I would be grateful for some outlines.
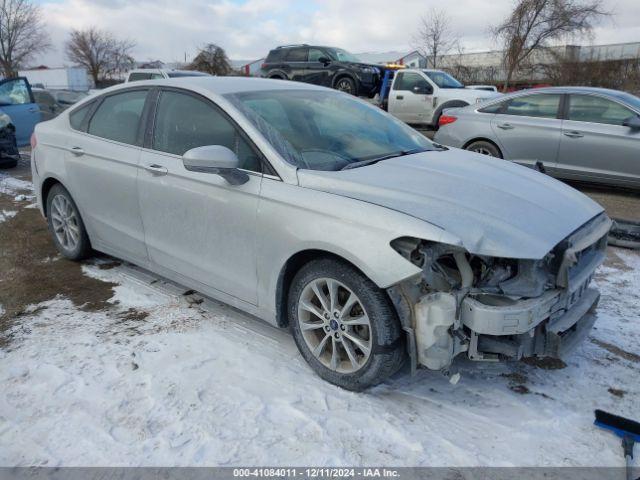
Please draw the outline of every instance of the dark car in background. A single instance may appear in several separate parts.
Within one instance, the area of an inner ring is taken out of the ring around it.
[[[280,46],[270,51],[261,67],[261,76],[267,78],[299,81],[332,88],[358,96],[364,96],[373,97],[379,90],[384,72],[384,67],[365,63],[352,54],[340,48],[302,44],[298,45]]]

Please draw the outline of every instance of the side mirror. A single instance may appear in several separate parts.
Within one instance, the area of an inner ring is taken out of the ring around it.
[[[433,89],[430,85],[426,84],[424,85],[417,85],[413,87],[413,92],[416,94],[420,94],[429,95],[433,93]]]
[[[640,130],[640,115],[636,115],[625,120],[624,121],[622,125],[628,127],[633,130]]]
[[[331,60],[327,57],[322,56],[324,57],[319,57],[318,60],[319,62],[325,64],[323,65],[327,65],[331,63]]]
[[[230,185],[240,185],[246,183],[249,179],[248,174],[239,170],[239,160],[235,153],[228,148],[220,145],[211,145],[191,149],[184,153],[183,158],[183,166],[189,171],[205,173],[216,174],[225,179]]]

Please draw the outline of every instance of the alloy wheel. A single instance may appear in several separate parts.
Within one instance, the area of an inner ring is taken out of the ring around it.
[[[353,90],[352,85],[350,81],[346,79],[343,79],[338,82],[337,87],[336,85],[337,90],[347,93],[352,94]]]
[[[299,326],[306,344],[315,358],[327,368],[340,373],[353,373],[363,367],[370,357],[372,348],[372,334],[370,320],[358,296],[341,282],[330,278],[320,278],[312,281],[305,286],[298,301],[298,318]]]
[[[54,197],[51,203],[51,215],[53,230],[56,237],[60,245],[67,251],[74,251],[77,247],[80,240],[81,233],[77,215],[75,209],[66,196],[59,194]]]

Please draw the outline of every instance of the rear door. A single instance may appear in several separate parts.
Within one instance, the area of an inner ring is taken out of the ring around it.
[[[560,115],[561,94],[535,93],[515,97],[504,103],[502,110],[494,116],[491,122],[492,129],[499,142],[504,158],[529,166],[535,165],[539,161],[552,170],[555,165],[559,149],[562,126]]]
[[[426,78],[416,72],[398,72],[395,76],[390,94],[388,109],[390,113],[406,123],[429,123],[433,115],[433,88]]]
[[[147,259],[142,223],[137,195],[136,179],[143,135],[140,127],[146,103],[149,88],[138,88],[118,91],[100,98],[86,106],[75,109],[70,113],[70,133],[68,137],[66,160],[69,187],[85,221],[95,247],[129,260],[144,263]]]
[[[308,51],[307,47],[288,48],[285,54],[285,61],[287,73],[290,80],[299,81],[306,81],[307,67]]]
[[[0,109],[10,117],[16,129],[16,139],[18,147],[28,145],[35,126],[41,119],[40,107],[35,103],[27,78],[22,77],[0,80]]]
[[[609,98],[592,94],[571,94],[569,97],[566,116],[563,126],[558,164],[559,174],[565,177],[587,180],[610,180],[622,182],[640,183],[640,131],[624,126],[622,122],[638,114],[627,107]]]
[[[190,92],[174,89],[165,89],[159,95],[153,129],[146,141],[141,158],[141,168],[138,180],[139,202],[144,223],[146,243],[151,261],[162,268],[251,304],[257,304],[256,243],[256,219],[262,178],[260,154],[229,117],[210,100]],[[241,185],[231,185],[220,176],[212,173],[189,171],[183,165],[182,156],[187,150],[206,145],[223,145],[234,151],[240,160],[241,166],[249,175],[249,181]]]

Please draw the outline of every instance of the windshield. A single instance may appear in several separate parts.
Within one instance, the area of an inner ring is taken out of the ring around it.
[[[329,49],[329,53],[331,54],[334,59],[339,61],[344,62],[363,63],[359,58],[347,51],[343,49]]]
[[[464,85],[450,75],[444,72],[434,71],[429,71],[425,70],[424,73],[440,88],[464,88]]]
[[[331,91],[297,90],[275,90],[271,91],[245,92],[225,95],[261,132],[286,161],[300,168],[316,170],[340,170],[350,164],[390,156],[396,156],[416,151],[432,150],[436,147],[421,134],[379,109],[349,95]]]

